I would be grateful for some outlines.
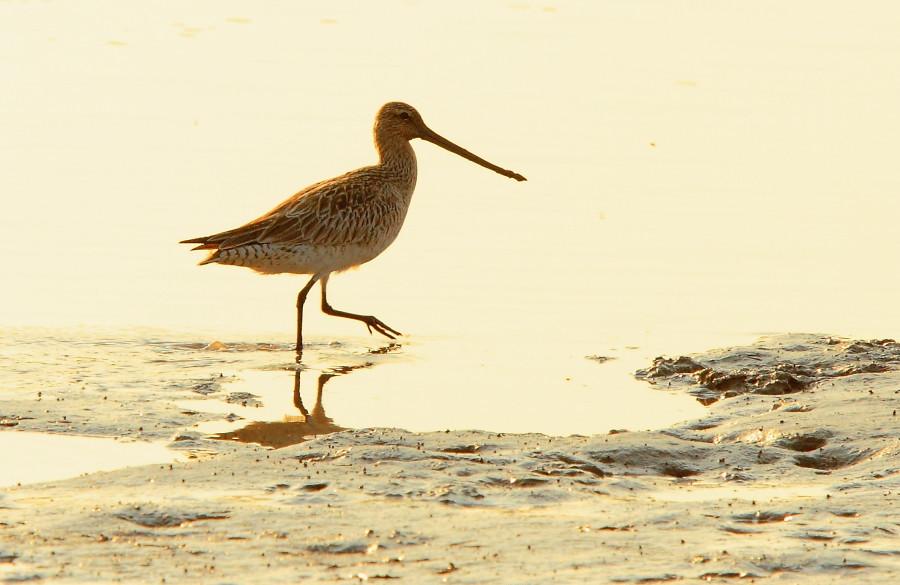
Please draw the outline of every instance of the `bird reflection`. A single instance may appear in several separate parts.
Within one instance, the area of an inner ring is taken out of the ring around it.
[[[300,414],[286,415],[282,421],[255,421],[240,429],[215,435],[217,439],[259,444],[268,447],[279,448],[303,442],[317,436],[341,431],[347,429],[334,423],[333,419],[327,416],[323,403],[323,391],[325,386],[332,378],[348,374],[356,370],[374,367],[375,362],[367,361],[359,364],[334,366],[323,371],[318,375],[315,402],[310,412],[304,404],[301,394],[301,368],[295,370],[293,386],[293,403]],[[369,351],[370,354],[386,354],[400,349],[401,345],[396,343],[389,344]]]

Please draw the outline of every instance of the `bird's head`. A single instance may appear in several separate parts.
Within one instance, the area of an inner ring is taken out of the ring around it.
[[[388,138],[400,138],[407,141],[418,138],[428,141],[471,161],[505,176],[521,181],[526,181],[525,177],[512,171],[501,168],[483,159],[439,135],[428,127],[416,109],[409,105],[401,102],[389,102],[380,109],[376,117],[375,129],[376,141],[379,137]]]
[[[380,109],[376,117],[376,132],[383,132],[409,140],[416,138],[422,138],[424,133],[429,130],[417,110],[410,105],[400,102],[389,102]]]

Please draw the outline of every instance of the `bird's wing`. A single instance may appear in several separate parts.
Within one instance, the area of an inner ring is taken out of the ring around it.
[[[267,214],[240,227],[209,236],[187,240],[183,242],[201,244],[194,249],[216,249],[223,250],[251,244],[289,243],[294,244],[333,245],[360,243],[370,236],[370,231],[381,216],[395,212],[395,205],[390,198],[382,196],[383,182],[376,177],[371,169],[366,168],[313,185],[289,198]]]

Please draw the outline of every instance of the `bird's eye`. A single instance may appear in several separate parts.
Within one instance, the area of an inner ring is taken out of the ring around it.
[[[400,118],[404,120],[410,120],[411,118],[410,114],[407,112],[400,112],[399,115]]]

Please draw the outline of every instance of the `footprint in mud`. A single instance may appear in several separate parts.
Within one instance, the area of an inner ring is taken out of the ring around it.
[[[372,554],[381,546],[377,543],[370,543],[361,539],[355,540],[315,543],[307,545],[306,550],[312,553],[341,555],[339,554]]]
[[[669,464],[662,467],[659,471],[662,475],[677,478],[683,478],[698,475],[702,472],[684,465],[676,464]]]
[[[548,484],[549,480],[540,478],[528,477],[514,477],[510,478],[504,477],[488,477],[481,481],[482,484],[493,487],[530,488]]]
[[[8,563],[12,563],[18,558],[18,554],[14,553],[5,552],[2,550],[0,550],[0,564]]]
[[[715,571],[713,572],[707,572],[698,576],[698,579],[708,582],[715,580],[739,580],[743,581],[748,580],[752,583],[756,579],[760,578],[762,576],[751,572],[723,571]]]
[[[476,454],[482,451],[485,447],[484,445],[476,444],[470,444],[466,445],[456,445],[448,447],[441,449],[441,451],[446,453],[461,454]]]
[[[813,455],[798,455],[795,459],[795,465],[802,467],[825,471],[829,471],[839,469],[853,465],[869,457],[872,454],[870,450],[857,451],[843,447],[838,447],[831,449],[823,449]]]
[[[186,511],[174,509],[146,508],[139,506],[132,507],[115,513],[116,517],[144,527],[152,528],[179,527],[202,520],[218,520],[230,518],[229,510],[219,510],[206,512]]]
[[[825,529],[813,529],[807,530],[800,531],[790,534],[790,537],[821,542],[826,542],[836,539],[837,535],[835,531],[829,531]]]
[[[676,478],[684,478],[699,475],[702,471],[688,463],[701,461],[711,456],[711,451],[704,448],[698,448],[691,445],[684,445],[679,442],[673,441],[667,444],[659,446],[652,446],[644,444],[628,444],[586,452],[589,460],[608,465],[621,466],[621,473],[628,475],[661,475]]]
[[[758,511],[754,512],[734,515],[732,518],[735,522],[747,524],[762,524],[780,522],[785,522],[789,521],[801,513],[792,511]]]
[[[583,477],[604,478],[613,474],[588,461],[566,454],[554,451],[545,451],[532,453],[531,455],[542,462],[531,470],[538,474],[551,477]]]
[[[804,452],[809,452],[824,447],[833,434],[829,431],[825,430],[818,430],[811,433],[806,433],[782,438],[775,442],[775,446],[795,451]]]

